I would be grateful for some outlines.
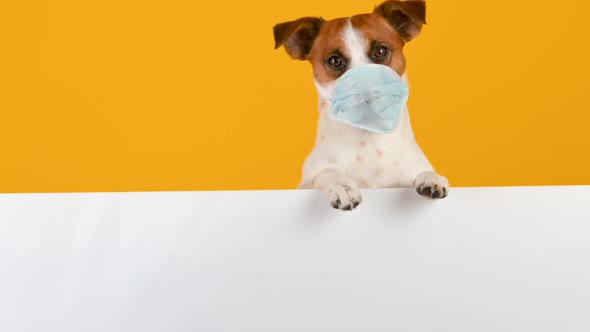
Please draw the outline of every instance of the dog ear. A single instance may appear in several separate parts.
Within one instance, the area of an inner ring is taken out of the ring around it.
[[[378,14],[384,17],[396,31],[397,31],[404,42],[408,42],[416,37],[420,32],[423,24],[426,24],[425,16],[426,12],[426,6],[424,1],[416,0],[417,1],[387,1],[375,8],[374,13]]]
[[[307,60],[315,40],[319,33],[320,29],[324,22],[324,20],[320,18],[310,17],[305,17],[294,21],[286,22],[275,25],[273,28],[275,43],[275,49],[276,49],[284,45],[287,52],[293,59],[302,60]]]

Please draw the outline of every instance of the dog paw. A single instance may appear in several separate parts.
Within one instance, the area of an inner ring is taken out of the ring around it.
[[[330,186],[327,192],[328,198],[331,206],[336,209],[347,211],[351,211],[357,207],[362,201],[361,191],[355,186],[339,184],[335,184]]]
[[[444,198],[448,196],[449,190],[449,183],[446,177],[440,175],[433,171],[427,171],[419,174],[415,179],[414,186],[418,194],[422,196],[427,198],[440,199]]]

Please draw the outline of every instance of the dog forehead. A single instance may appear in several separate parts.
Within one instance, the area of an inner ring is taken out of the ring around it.
[[[358,36],[364,38],[364,44],[368,46],[371,42],[376,41],[395,45],[402,44],[401,39],[397,33],[382,16],[374,13],[369,14],[360,14],[349,17],[333,19],[325,22],[322,27],[314,44],[311,55],[320,56],[324,56],[328,53],[337,50],[345,52],[345,46],[346,30],[351,28],[358,32]]]
[[[327,53],[336,50],[343,50],[344,44],[342,37],[342,33],[348,21],[348,18],[339,18],[324,22],[322,27],[314,43],[310,56],[323,57]]]
[[[387,20],[380,15],[373,13],[369,14],[363,14],[352,16],[350,19],[351,25],[358,30],[362,32],[363,36],[370,42],[376,41],[391,44],[401,44],[402,42],[400,36],[396,31],[387,21]]]

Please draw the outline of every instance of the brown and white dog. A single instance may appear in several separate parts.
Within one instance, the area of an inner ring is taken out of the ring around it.
[[[370,14],[363,14],[326,21],[322,18],[306,17],[274,26],[275,49],[284,46],[287,52],[293,59],[309,61],[313,68],[314,80],[319,96],[320,111],[315,146],[304,163],[302,178],[299,188],[318,189],[326,194],[332,207],[343,210],[352,210],[362,202],[360,188],[414,187],[420,195],[431,198],[445,198],[449,191],[449,183],[445,177],[437,174],[415,140],[406,106],[403,110],[399,124],[391,134],[379,134],[348,125],[330,117],[331,100],[335,82],[347,70],[362,65],[375,63],[389,66],[407,82],[405,73],[406,63],[403,53],[403,46],[418,35],[425,21],[425,1],[385,1]]]

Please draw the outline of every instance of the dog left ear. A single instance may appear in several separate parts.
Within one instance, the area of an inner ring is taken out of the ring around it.
[[[404,42],[408,42],[416,37],[420,32],[423,24],[426,24],[425,16],[426,12],[426,6],[424,1],[419,0],[413,1],[387,1],[375,8],[374,13],[378,14],[384,17],[395,30],[397,31]]]
[[[297,20],[278,24],[273,27],[273,30],[275,42],[275,49],[284,46],[288,54],[294,59],[303,60],[307,60],[308,58],[314,42],[319,33],[320,29],[324,22],[324,19],[313,17],[304,17]]]

